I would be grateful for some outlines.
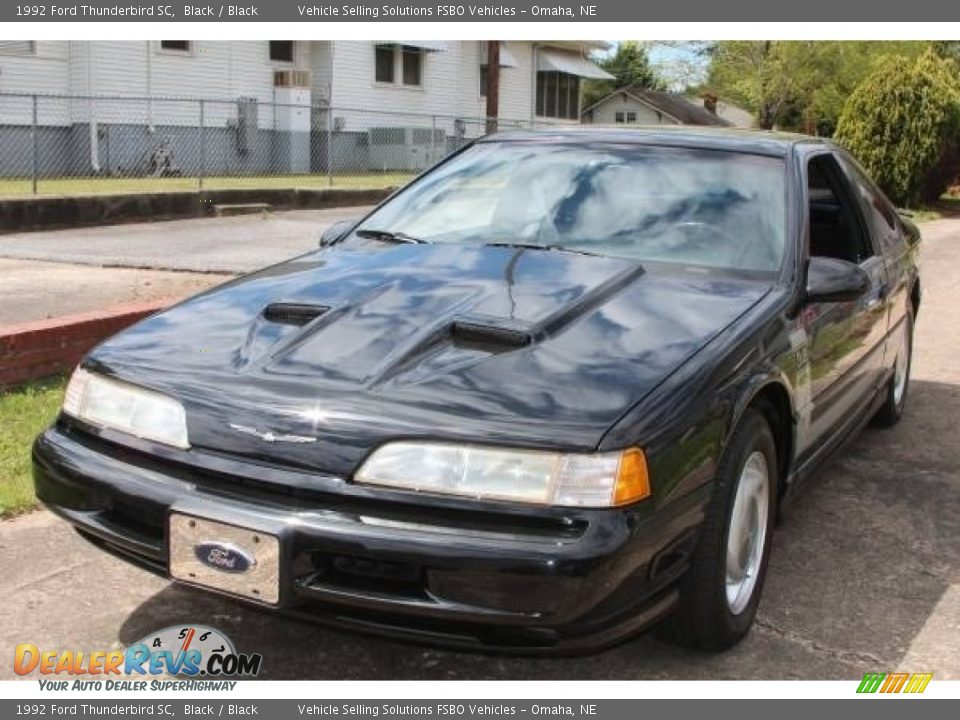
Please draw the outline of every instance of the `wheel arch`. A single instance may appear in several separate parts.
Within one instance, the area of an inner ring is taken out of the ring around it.
[[[741,395],[736,404],[728,435],[732,435],[743,415],[749,409],[757,410],[765,417],[773,434],[777,452],[778,476],[778,498],[783,499],[792,464],[796,440],[796,425],[792,398],[787,386],[782,380],[775,378],[765,378],[754,381]]]

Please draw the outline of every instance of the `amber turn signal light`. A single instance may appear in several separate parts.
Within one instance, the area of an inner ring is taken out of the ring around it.
[[[618,468],[616,484],[614,492],[613,504],[617,506],[628,504],[641,500],[650,496],[651,492],[647,465],[644,453],[639,448],[631,448],[622,452]]]

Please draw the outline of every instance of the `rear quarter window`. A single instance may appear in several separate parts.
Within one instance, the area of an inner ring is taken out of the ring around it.
[[[852,185],[855,190],[870,232],[881,249],[887,251],[903,248],[905,243],[903,229],[896,210],[886,197],[876,186],[863,169],[851,158],[845,154],[839,154],[838,158]]]

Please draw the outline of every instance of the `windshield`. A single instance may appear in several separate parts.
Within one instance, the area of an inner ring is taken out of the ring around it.
[[[785,165],[783,160],[733,152],[621,144],[478,143],[477,144],[420,179],[373,214],[357,228],[365,237],[377,237],[377,232],[430,243],[536,245],[647,261],[775,273],[781,266],[785,245]]]

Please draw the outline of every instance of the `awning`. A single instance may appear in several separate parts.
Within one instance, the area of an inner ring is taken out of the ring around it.
[[[578,76],[584,78],[606,80],[616,78],[591,61],[575,53],[549,49],[538,50],[537,71],[554,71]]]
[[[499,66],[502,68],[514,68],[519,67],[519,63],[508,49],[506,42],[500,40],[499,57]],[[480,61],[482,65],[487,65],[488,45],[486,41],[480,41]]]
[[[448,51],[449,43],[441,41],[422,41],[400,40],[386,42],[381,44],[394,44],[419,48],[427,52],[439,52]]]

